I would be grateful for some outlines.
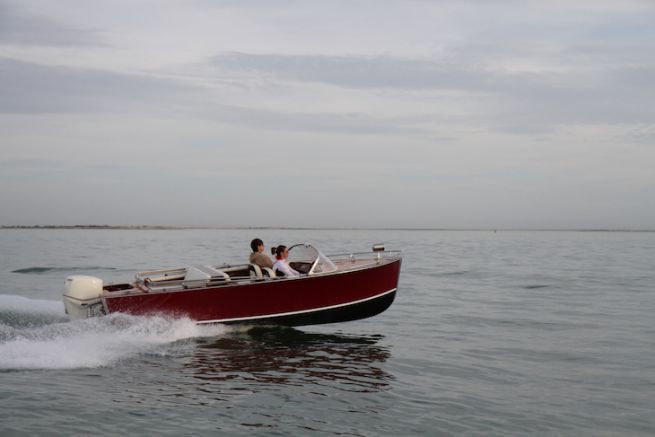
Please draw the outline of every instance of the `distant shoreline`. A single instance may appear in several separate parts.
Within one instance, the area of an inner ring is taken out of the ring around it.
[[[191,229],[186,227],[165,226],[147,225],[5,225],[0,227],[0,229],[98,229],[121,230],[146,230],[150,229],[155,230],[166,230],[187,229]]]
[[[393,227],[370,228],[360,227],[242,227],[198,226],[178,226],[156,225],[1,225],[0,229],[17,229],[70,230],[204,230],[252,230],[256,231],[269,230],[303,230],[307,231],[316,230],[340,230],[383,231],[452,231],[456,232],[463,231],[500,232],[606,232],[626,232],[646,233],[655,232],[655,229],[541,229],[537,228],[531,229],[519,229],[467,228],[415,228]]]

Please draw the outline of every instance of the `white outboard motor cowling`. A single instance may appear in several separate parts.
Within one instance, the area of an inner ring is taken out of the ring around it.
[[[65,309],[71,320],[76,320],[105,314],[101,298],[103,290],[103,281],[99,278],[90,276],[78,275],[73,275],[66,278],[65,287],[63,298]]]

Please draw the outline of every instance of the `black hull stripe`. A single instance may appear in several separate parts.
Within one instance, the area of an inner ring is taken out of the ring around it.
[[[295,318],[299,316],[311,317],[312,314],[326,312],[352,307],[360,306],[374,300],[379,299],[391,294],[391,301],[393,301],[393,294],[396,292],[397,288],[392,289],[368,298],[337,305],[292,312],[280,313],[246,317],[197,321],[197,324],[230,323],[243,323],[256,322],[266,320],[271,321]],[[305,324],[314,324],[312,323],[302,323]]]

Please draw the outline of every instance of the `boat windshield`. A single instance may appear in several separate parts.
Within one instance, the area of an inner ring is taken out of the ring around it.
[[[294,268],[298,267],[302,271],[310,275],[314,274],[334,272],[338,269],[333,262],[312,245],[308,244],[298,244],[289,248],[289,257],[287,261]]]

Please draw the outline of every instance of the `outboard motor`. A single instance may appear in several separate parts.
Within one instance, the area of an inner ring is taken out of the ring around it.
[[[65,287],[63,298],[65,309],[71,320],[81,319],[105,314],[101,298],[103,290],[103,281],[99,278],[81,275],[73,275],[66,278]]]

